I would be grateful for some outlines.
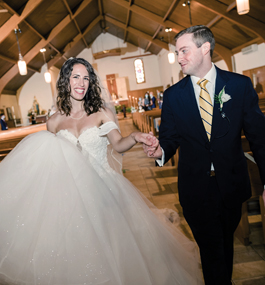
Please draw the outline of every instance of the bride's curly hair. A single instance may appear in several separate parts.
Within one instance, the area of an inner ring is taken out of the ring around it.
[[[104,100],[100,97],[101,89],[99,85],[99,81],[97,75],[96,75],[92,66],[89,62],[82,58],[69,58],[63,65],[60,71],[59,78],[57,81],[56,85],[58,93],[57,98],[57,106],[59,111],[67,116],[71,114],[72,104],[70,98],[71,90],[70,81],[70,77],[72,73],[73,67],[76,64],[81,64],[85,66],[88,72],[89,78],[89,86],[87,91],[83,99],[83,104],[85,112],[89,115],[93,113],[97,112],[102,108],[104,108]]]

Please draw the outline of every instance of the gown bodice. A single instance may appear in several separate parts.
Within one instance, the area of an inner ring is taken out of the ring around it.
[[[119,130],[118,126],[112,121],[108,121],[99,127],[96,126],[88,128],[81,132],[78,138],[66,129],[61,130],[56,134],[62,136],[76,146],[87,159],[91,162],[94,167],[99,172],[101,168],[105,171],[111,172],[114,170],[110,166],[108,162],[107,150],[109,143],[108,139],[106,135],[112,130],[115,129]]]

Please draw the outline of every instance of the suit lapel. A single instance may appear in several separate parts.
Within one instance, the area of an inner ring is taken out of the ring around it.
[[[212,123],[212,127],[211,140],[216,136],[218,131],[220,132],[220,130],[222,127],[222,123],[224,123],[224,120],[221,115],[220,108],[220,104],[216,102],[214,102],[213,119]],[[217,72],[216,81],[215,92],[215,96],[216,94],[217,96],[224,86],[226,86],[229,79],[220,69],[216,67]]]
[[[194,91],[192,83],[190,76],[186,76],[185,80],[183,80],[183,83],[181,87],[182,88],[182,92],[180,92],[181,96],[181,100],[183,101],[183,106],[186,106],[186,109],[181,111],[186,112],[188,113],[191,118],[190,122],[191,120],[193,127],[193,131],[197,132],[197,136],[202,136],[203,140],[208,141],[208,138],[203,124],[199,110]]]

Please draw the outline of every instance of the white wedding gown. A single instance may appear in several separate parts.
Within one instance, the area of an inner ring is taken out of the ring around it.
[[[162,217],[150,210],[135,187],[125,178],[110,167],[106,156],[108,141],[106,134],[117,126],[112,122],[107,122],[99,128],[95,127],[87,129],[77,138],[67,130],[61,130],[56,135],[47,131],[43,131],[27,136],[15,148],[0,164],[0,284],[42,284],[79,285],[83,284],[134,285],[185,285],[202,284],[196,246],[165,219],[161,222]]]

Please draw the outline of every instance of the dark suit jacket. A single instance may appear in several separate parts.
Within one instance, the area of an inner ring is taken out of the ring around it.
[[[259,168],[262,181],[265,185],[265,118],[258,105],[258,97],[249,78],[245,76],[221,70],[216,67],[217,71],[215,95],[219,93],[225,85],[225,92],[233,98],[223,104],[223,110],[230,122],[221,116],[219,103],[214,103],[211,141],[208,140],[201,118],[190,77],[188,76],[166,90],[164,96],[159,137],[160,144],[165,153],[165,162],[169,160],[180,146],[178,172],[178,187],[181,206],[191,209],[195,209],[207,198],[205,193],[210,179],[209,174],[212,162],[215,169],[217,182],[224,202],[227,207],[231,208],[248,199],[251,195],[251,190],[246,161],[241,144],[241,134],[242,128],[248,140]]]

